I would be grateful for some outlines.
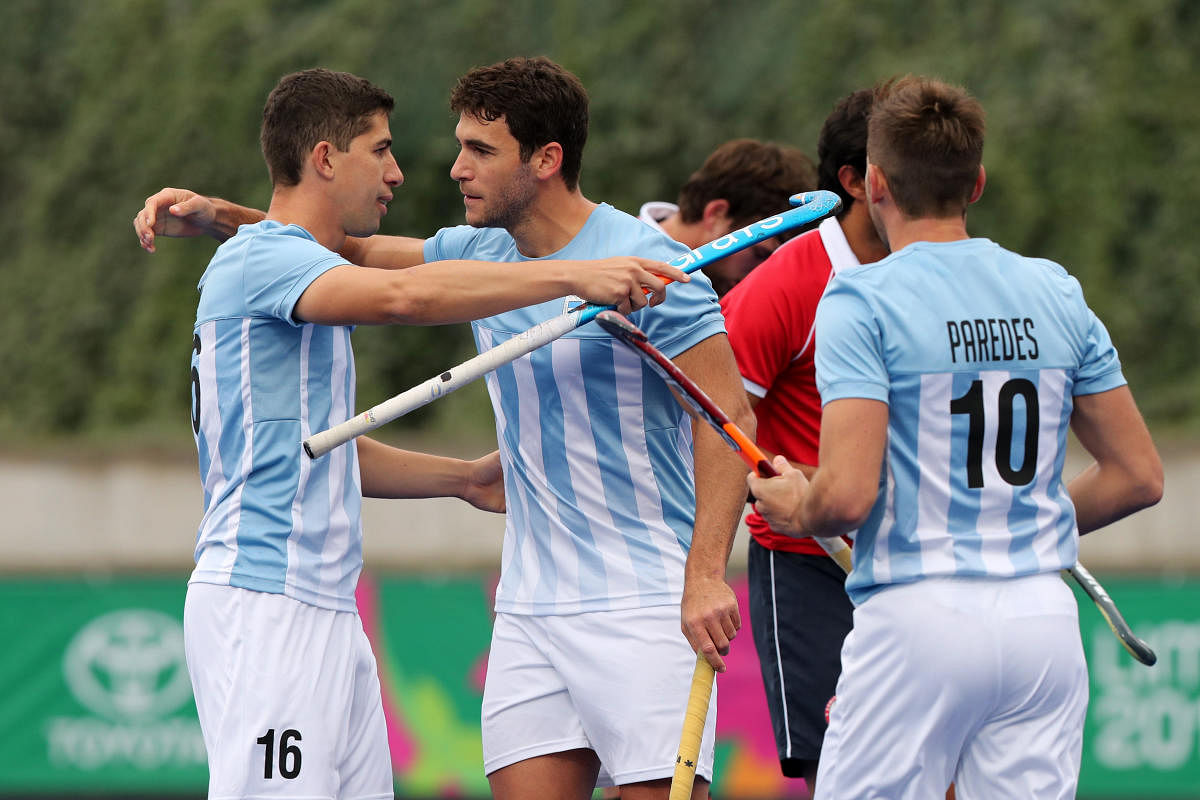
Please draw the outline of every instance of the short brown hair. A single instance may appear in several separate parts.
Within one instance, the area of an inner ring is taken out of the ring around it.
[[[587,140],[589,116],[589,98],[582,84],[574,74],[546,57],[516,57],[489,66],[473,69],[459,79],[451,93],[450,106],[455,113],[466,113],[489,123],[503,117],[510,132],[519,144],[521,160],[528,161],[536,149],[552,142],[558,142],[563,150],[562,177],[569,191],[578,186],[582,162],[582,153]]]
[[[817,181],[816,169],[810,158],[798,149],[773,143],[744,138],[729,141],[719,146],[681,188],[678,198],[681,219],[687,223],[699,221],[707,204],[714,199],[725,199],[729,204],[729,216],[737,228],[788,209],[790,196],[815,189]]]
[[[269,95],[264,109],[260,141],[273,186],[294,186],[300,182],[304,162],[311,150],[321,141],[328,141],[341,151],[349,150],[351,141],[368,129],[376,113],[390,114],[394,106],[393,97],[364,79],[348,73],[316,68],[293,73],[283,77]]]
[[[869,119],[868,160],[882,169],[898,209],[909,218],[928,216],[946,217],[965,212],[973,192],[981,164],[985,133],[985,115],[981,104],[963,88],[925,77],[908,76],[879,85]]]

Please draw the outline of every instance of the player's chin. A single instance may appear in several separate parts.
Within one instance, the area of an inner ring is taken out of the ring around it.
[[[380,220],[376,218],[372,220],[365,220],[352,226],[347,228],[345,232],[347,236],[358,238],[364,238],[369,237],[377,233],[380,227]]]

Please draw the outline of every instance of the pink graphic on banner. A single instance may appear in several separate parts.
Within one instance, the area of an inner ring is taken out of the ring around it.
[[[742,615],[743,626],[731,644],[729,655],[725,657],[727,671],[717,678],[718,694],[717,739],[735,743],[732,754],[724,764],[722,774],[716,776],[716,783],[722,795],[729,797],[807,797],[804,780],[784,778],[780,770],[772,726],[762,681],[760,665],[750,629],[748,586],[747,579],[743,576],[731,581]]]
[[[389,653],[385,646],[376,586],[372,578],[364,571],[361,575],[356,591],[356,601],[363,626],[375,653],[381,685],[381,691],[393,768],[398,773],[407,770],[416,759],[416,747],[414,738],[410,734],[397,702],[400,692],[391,666]]]
[[[478,638],[479,654],[466,665],[428,675],[422,672],[407,673],[403,661],[406,652],[389,646],[386,621],[394,619],[394,612],[381,604],[379,586],[371,575],[362,574],[356,597],[361,618],[377,659],[390,748],[398,787],[430,797],[486,796],[487,785],[482,768],[477,719],[460,718],[453,710],[455,697],[464,690],[477,702],[486,676],[488,643],[485,632]],[[743,614],[743,625],[726,658],[727,672],[718,677],[718,764],[714,792],[725,798],[801,798],[807,796],[803,780],[785,778],[781,775],[757,657],[749,624],[747,580],[742,576],[730,581]],[[496,584],[495,574],[482,578],[484,601],[479,603],[477,583],[461,581],[462,601],[473,607],[478,602],[481,627],[489,615]]]

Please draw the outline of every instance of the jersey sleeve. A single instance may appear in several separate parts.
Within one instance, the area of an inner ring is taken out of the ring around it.
[[[724,319],[710,280],[701,270],[690,273],[692,279],[686,283],[670,283],[666,290],[666,299],[659,305],[638,310],[631,315],[631,321],[645,332],[649,340],[669,358],[673,358],[707,338],[725,332]],[[656,232],[648,231],[652,236],[643,239],[631,255],[667,262],[687,252],[687,248]]]
[[[295,236],[280,235],[259,238],[246,256],[242,273],[247,310],[250,314],[276,318],[297,327],[304,324],[293,318],[294,306],[304,292],[318,277],[334,267],[348,264],[345,258],[306,238]]]
[[[465,225],[440,229],[431,237],[425,240],[423,250],[425,261],[430,262],[445,260],[468,259],[474,258],[469,253],[480,233],[480,229]]]
[[[868,299],[850,282],[838,276],[831,282],[817,309],[815,361],[818,387],[823,405],[837,399],[858,398],[888,402],[890,383],[884,358],[881,331]]]
[[[1075,395],[1097,394],[1126,384],[1117,352],[1104,325],[1091,310],[1087,309],[1088,322],[1082,361],[1072,390]]]

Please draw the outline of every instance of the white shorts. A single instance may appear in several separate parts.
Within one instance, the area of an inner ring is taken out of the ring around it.
[[[1014,579],[933,578],[888,588],[869,598],[854,611],[854,625],[842,648],[842,671],[820,759],[815,798],[897,799],[942,797],[953,780],[959,800],[986,798],[1074,798],[1079,771],[1089,684],[1073,594],[1057,573]]]
[[[655,607],[554,616],[532,616],[498,613],[494,625],[482,706],[482,739],[486,773],[529,758],[581,748],[592,749],[602,762],[597,786],[625,785],[672,776],[696,657],[680,629],[679,606]],[[714,747],[717,689],[713,688],[696,775],[711,782]]]
[[[320,798],[356,800],[394,797],[391,763],[376,664],[358,614],[315,607],[281,595],[194,582],[188,586],[184,617],[185,652],[208,758],[210,800],[229,798]]]

